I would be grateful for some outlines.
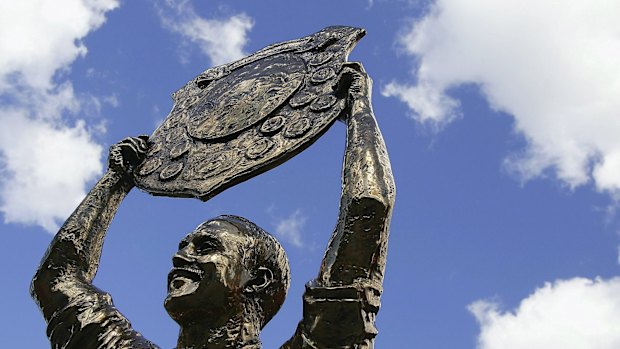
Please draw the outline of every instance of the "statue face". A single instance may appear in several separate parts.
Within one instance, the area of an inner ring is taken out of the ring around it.
[[[178,322],[182,322],[184,317],[189,314],[193,319],[197,316],[207,316],[212,317],[227,313],[236,308],[235,302],[239,302],[243,287],[250,277],[250,273],[246,267],[247,263],[244,251],[248,248],[248,243],[251,236],[240,230],[234,225],[222,220],[213,220],[202,224],[180,242],[178,251],[173,258],[173,267],[168,276],[168,293],[165,303],[165,307],[173,319]]]

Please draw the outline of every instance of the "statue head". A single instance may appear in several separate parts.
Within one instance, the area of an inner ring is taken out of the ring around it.
[[[178,251],[173,258],[173,267],[168,276],[168,294],[165,301],[165,307],[172,318],[183,327],[199,321],[209,321],[216,325],[223,325],[233,317],[250,317],[262,328],[277,312],[284,301],[290,281],[288,261],[284,250],[275,238],[253,223],[243,218],[235,216],[221,216],[201,224],[180,242]]]

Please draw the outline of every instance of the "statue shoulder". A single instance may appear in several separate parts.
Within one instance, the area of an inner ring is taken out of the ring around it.
[[[110,295],[89,284],[78,284],[72,288],[70,300],[64,308],[54,313],[48,322],[47,333],[53,348],[68,348],[93,349],[97,348],[108,349],[159,349],[159,347],[149,341],[138,332],[134,330],[128,319],[117,310]]]

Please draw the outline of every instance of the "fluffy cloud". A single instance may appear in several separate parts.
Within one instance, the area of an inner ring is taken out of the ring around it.
[[[576,278],[547,284],[522,301],[518,308],[513,312],[502,312],[496,303],[481,300],[468,306],[480,324],[481,330],[478,340],[478,349],[544,349],[555,348],[578,349],[615,349],[620,347],[620,278],[614,278],[609,280]]]
[[[213,65],[221,65],[235,60],[244,56],[243,48],[248,41],[247,35],[253,26],[253,21],[250,17],[243,13],[237,14],[225,19],[205,19],[199,16],[188,1],[166,1],[166,9],[160,9],[160,17],[164,26],[168,29],[180,34],[186,39],[193,43],[198,44],[203,53],[210,59]]]
[[[51,232],[57,228],[56,220],[66,217],[77,205],[85,194],[84,189],[87,182],[101,172],[100,156],[102,148],[94,143],[83,122],[79,121],[74,126],[56,126],[29,118],[22,109],[1,110],[3,124],[11,127],[0,129],[0,144],[4,157],[4,169],[9,175],[9,180],[4,181],[1,193],[3,202],[0,208],[5,214],[5,221],[39,225]]]
[[[491,2],[480,0],[436,0],[427,15],[403,32],[400,41],[406,53],[414,57],[416,64],[414,84],[395,80],[383,88],[383,95],[396,97],[407,103],[415,120],[441,126],[459,116],[459,102],[449,95],[448,90],[466,84],[477,84],[493,109],[514,116],[516,130],[527,140],[527,149],[507,157],[506,165],[526,180],[550,172],[571,187],[593,182],[599,190],[618,195],[620,191],[620,67],[616,62],[620,54],[620,23],[617,19],[620,8],[620,2],[613,0],[590,1],[586,0],[558,1],[511,0]]]
[[[52,2],[43,0],[9,1],[0,3],[0,105],[0,170],[0,209],[6,222],[37,224],[49,231],[55,230],[59,220],[65,218],[85,194],[85,184],[101,172],[102,167],[100,162],[102,147],[93,140],[90,129],[84,121],[75,117],[84,104],[91,104],[92,100],[83,102],[75,96],[71,82],[63,79],[63,75],[75,59],[86,54],[87,50],[81,41],[87,34],[104,23],[106,13],[118,6],[118,0],[61,0]]]
[[[295,210],[292,214],[285,218],[281,220],[277,223],[275,232],[277,236],[285,240],[298,247],[302,247],[303,245],[301,237],[301,232],[306,221],[306,217],[302,213],[300,210]]]
[[[29,0],[27,1],[4,1],[0,3],[0,71],[0,91],[15,87],[16,83],[20,82],[27,86],[40,89],[48,89],[54,87],[52,80],[53,75],[60,69],[67,68],[69,64],[79,56],[86,54],[87,49],[79,40],[98,27],[105,21],[105,13],[119,5],[117,0],[94,1],[90,0],[62,0],[53,2],[42,0]]]

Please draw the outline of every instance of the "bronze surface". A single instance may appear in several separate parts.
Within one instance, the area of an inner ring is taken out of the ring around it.
[[[109,294],[93,286],[107,230],[122,200],[136,184],[159,195],[209,197],[233,184],[274,166],[299,152],[321,134],[338,117],[347,124],[346,148],[342,172],[342,190],[338,218],[316,278],[307,284],[303,299],[303,316],[295,332],[281,349],[373,349],[376,335],[375,319],[380,307],[386,261],[389,227],[395,196],[394,182],[384,141],[373,114],[370,98],[373,83],[360,63],[344,62],[347,52],[363,33],[359,28],[331,27],[309,37],[271,46],[237,62],[208,70],[175,94],[175,109],[161,127],[150,137],[128,138],[110,147],[108,169],[56,234],[32,281],[31,292],[47,323],[47,333],[53,348],[80,349],[159,348],[134,329],[128,319],[115,307]],[[288,261],[285,251],[275,238],[245,218],[227,215],[203,222],[179,243],[167,281],[166,311],[180,326],[177,349],[261,349],[260,331],[277,312],[284,301],[290,281]]]
[[[364,33],[361,29],[345,27],[332,27],[303,38],[272,45],[238,61],[209,69],[191,81],[173,95],[174,106],[166,120],[150,137],[151,151],[143,165],[134,173],[136,185],[149,193],[177,197],[193,197],[206,200],[227,188],[276,166],[305,149],[327,130],[346,108],[347,85],[342,83],[342,73],[348,54]]]

